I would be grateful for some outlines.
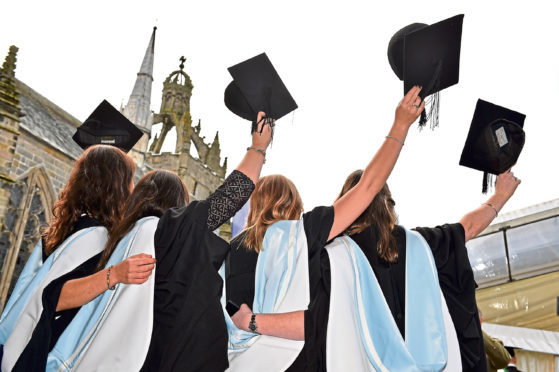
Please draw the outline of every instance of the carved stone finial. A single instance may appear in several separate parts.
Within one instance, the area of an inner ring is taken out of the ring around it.
[[[23,116],[19,102],[19,93],[15,83],[15,73],[18,48],[12,45],[9,49],[9,51],[1,68],[0,69],[0,107],[2,107],[17,120],[20,121],[16,118]]]
[[[184,62],[186,62],[186,58],[183,56],[181,56],[179,60],[181,62],[179,66],[181,71],[184,69]]]
[[[7,55],[0,71],[0,73],[3,77],[14,78],[15,76],[16,60],[17,60],[16,56],[19,49],[15,46],[14,45],[10,46],[8,55]]]

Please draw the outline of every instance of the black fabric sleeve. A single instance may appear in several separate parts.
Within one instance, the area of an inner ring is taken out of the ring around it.
[[[454,224],[447,224],[433,228],[415,228],[425,238],[432,251],[438,271],[439,283],[444,296],[457,333],[461,353],[463,369],[465,371],[483,371],[487,369],[487,365],[475,294],[476,285],[466,249],[464,227],[459,223]]]
[[[327,243],[334,220],[334,206],[317,207],[303,215],[304,227],[308,245],[309,268],[310,302],[308,308],[304,313],[305,344],[297,358],[287,371],[291,372],[298,371],[314,371],[321,372],[327,370],[325,365],[326,359],[325,353],[326,347],[326,332],[329,312],[330,278],[330,266],[327,253],[323,248]]]
[[[326,245],[334,220],[334,206],[321,206],[319,207],[315,207],[312,211],[308,212],[303,215],[303,220],[305,232],[307,238],[309,253],[309,260],[316,254]]]
[[[35,371],[44,370],[46,365],[47,359],[49,353],[55,345],[59,338],[78,312],[80,307],[57,312],[56,309],[62,288],[66,282],[87,276],[92,274],[102,254],[100,253],[92,257],[70,272],[54,280],[43,289],[42,299],[43,311],[28,343],[22,353],[19,357],[12,371]]]
[[[209,204],[209,209],[207,223],[208,229],[212,231],[221,225],[233,216],[247,201],[254,190],[255,186],[250,178],[240,171],[234,170],[226,179],[222,185],[212,194],[206,200]]]

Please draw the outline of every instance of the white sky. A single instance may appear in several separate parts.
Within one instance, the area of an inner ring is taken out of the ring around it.
[[[503,212],[559,198],[559,178],[556,169],[559,156],[557,108],[559,103],[559,56],[555,11],[552,1],[464,1],[457,5],[450,1],[277,1],[97,1],[93,2],[20,0],[2,3],[0,29],[0,57],[2,61],[12,43],[19,47],[16,77],[82,121],[104,97],[117,107],[127,101],[154,25],[158,25],[151,109],[159,111],[163,79],[178,66],[178,57],[187,56],[185,71],[190,75],[194,85],[191,109],[194,124],[201,117],[204,136],[211,142],[216,130],[220,131],[222,154],[229,157],[229,172],[237,165],[249,143],[249,124],[228,111],[223,103],[223,91],[231,79],[226,68],[265,50],[300,107],[295,113],[279,121],[273,146],[269,151],[263,174],[282,173],[292,179],[299,188],[307,209],[332,202],[350,172],[367,164],[391,127],[395,108],[402,95],[402,84],[392,72],[386,58],[387,43],[395,31],[412,22],[434,23],[459,13],[465,13],[462,42],[460,84],[441,92],[440,128],[419,132],[413,125],[397,165],[389,180],[402,224],[409,227],[454,222],[486,199],[481,193],[482,173],[457,165],[477,100],[481,98],[526,114],[526,145],[514,171],[523,182]],[[169,137],[165,147],[174,149],[174,140]]]

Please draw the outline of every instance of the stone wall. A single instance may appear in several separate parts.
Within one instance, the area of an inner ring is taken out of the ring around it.
[[[42,165],[51,181],[56,195],[65,186],[71,170],[75,162],[75,160],[55,149],[45,142],[39,140],[21,129],[22,133],[17,144],[15,151],[11,174],[15,178],[19,177],[33,167]]]

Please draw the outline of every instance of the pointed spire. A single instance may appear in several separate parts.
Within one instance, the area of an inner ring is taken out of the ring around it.
[[[217,146],[219,149],[219,131],[217,131],[212,144],[211,147]]]
[[[154,58],[155,36],[157,28],[158,27],[154,27],[144,58],[142,62],[139,74],[145,74],[152,78],[153,70]]]
[[[122,111],[124,115],[142,130],[149,135],[151,132],[151,128],[153,120],[150,108],[152,83],[153,79],[154,51],[156,27],[154,27],[146,52],[141,65],[140,71],[138,72],[136,81],[128,102]]]
[[[0,69],[0,110],[5,111],[2,113],[13,115],[12,118],[19,121],[19,117],[23,116],[19,102],[19,92],[15,84],[15,73],[18,48],[12,45],[9,49],[8,55],[6,56],[5,60]]]

